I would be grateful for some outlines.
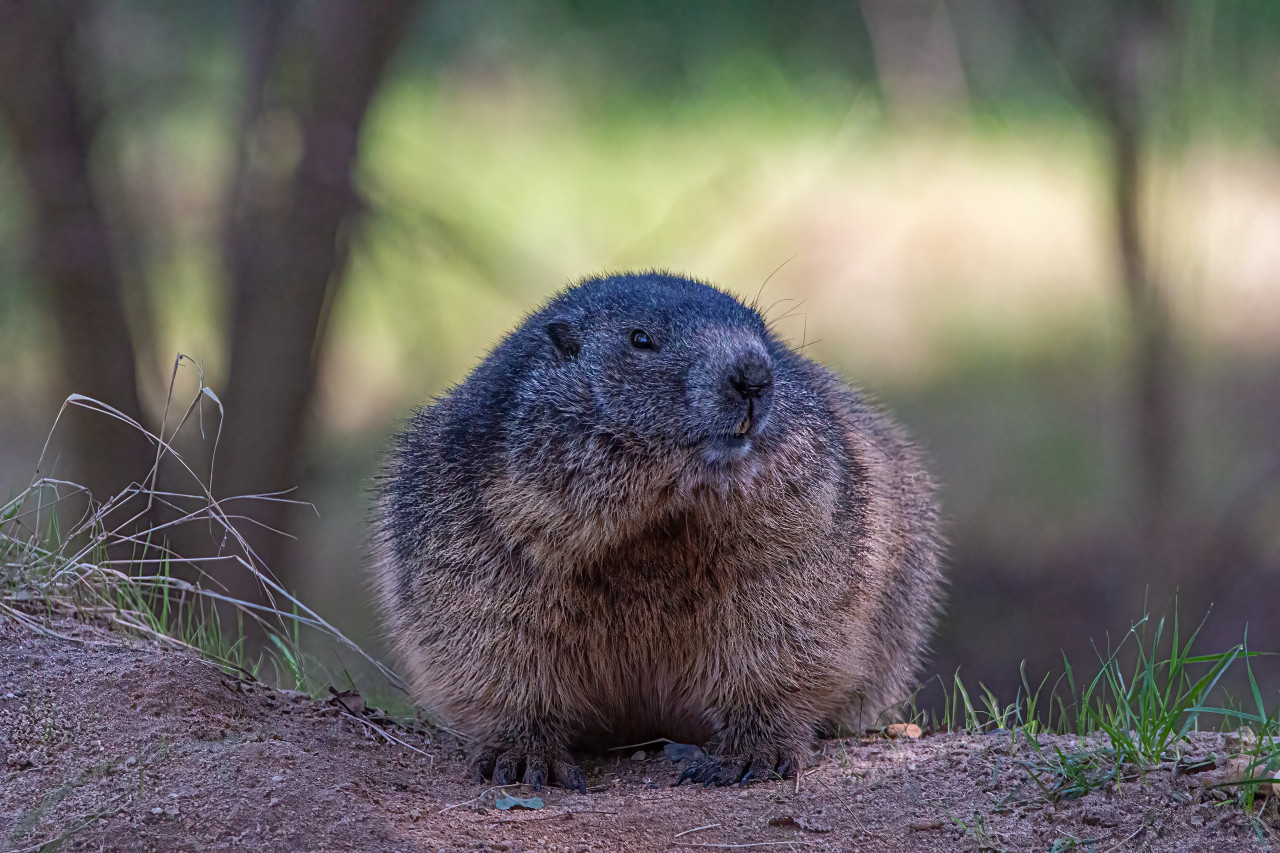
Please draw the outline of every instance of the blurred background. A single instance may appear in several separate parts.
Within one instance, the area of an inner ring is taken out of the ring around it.
[[[832,0],[825,2],[626,0],[329,0],[325,2],[0,2],[0,493],[24,488],[66,395],[86,393],[156,428],[180,352],[197,361],[225,411],[215,462],[208,455],[219,407],[204,403],[205,440],[182,445],[220,497],[288,490],[312,509],[258,502],[243,511],[294,538],[255,533],[255,545],[283,584],[357,641],[381,649],[366,592],[366,522],[373,480],[388,439],[412,409],[461,379],[500,336],[553,290],[588,272],[660,266],[706,278],[762,303],[782,334],[892,408],[931,453],[948,525],[950,601],[926,671],[984,683],[1011,701],[1024,659],[1030,676],[1061,670],[1062,652],[1083,669],[1145,609],[1207,619],[1203,649],[1218,651],[1248,635],[1252,647],[1280,651],[1280,4],[1239,1]],[[146,474],[155,452],[130,429],[74,410],[59,423],[43,469],[109,495]],[[184,408],[198,388],[195,368],[183,366],[173,392]],[[1255,666],[1274,692],[1280,666],[1265,658]]]

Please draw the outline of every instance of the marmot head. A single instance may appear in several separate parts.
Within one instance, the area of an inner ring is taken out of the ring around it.
[[[561,293],[533,318],[553,357],[553,371],[572,373],[579,389],[589,389],[590,401],[588,428],[643,443],[649,451],[689,454],[713,468],[729,468],[752,454],[753,446],[768,432],[775,401],[776,342],[759,313],[710,285],[667,274],[648,273],[589,279]]]
[[[700,526],[726,536],[730,522],[750,525],[753,536],[765,531],[779,547],[803,540],[833,512],[840,474],[828,425],[821,417],[807,365],[772,334],[758,312],[710,285],[658,271],[588,279],[564,290],[523,322],[465,382],[457,399],[455,456],[480,459],[458,488],[483,483],[482,502],[503,543],[517,543],[542,565],[589,566],[620,544],[651,541],[654,527],[677,522],[686,535]]]

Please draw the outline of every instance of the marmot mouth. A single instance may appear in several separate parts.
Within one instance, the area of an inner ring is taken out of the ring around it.
[[[732,434],[722,434],[717,437],[713,437],[701,443],[700,454],[704,463],[715,469],[721,469],[733,467],[752,453],[752,442],[749,436],[736,431]]]
[[[762,424],[762,419],[756,416],[757,401],[751,399],[747,401],[746,411],[741,419],[731,430],[731,434],[734,438],[743,439],[747,438],[754,430],[758,432]],[[767,416],[767,409],[765,415]]]

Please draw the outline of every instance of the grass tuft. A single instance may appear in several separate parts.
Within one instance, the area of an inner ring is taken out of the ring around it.
[[[1172,621],[1169,657],[1162,659],[1158,652],[1165,638],[1166,620],[1160,617],[1151,631],[1151,617],[1145,616],[1132,626],[1115,650],[1104,657],[1101,669],[1079,698],[1078,731],[1099,729],[1108,735],[1119,759],[1146,769],[1174,756],[1172,749],[1197,727],[1202,713],[1208,710],[1205,703],[1229,666],[1246,654],[1242,643],[1220,654],[1196,655],[1190,653],[1204,621],[1181,644],[1176,606]],[[1121,652],[1132,638],[1136,655],[1131,670],[1121,663]],[[1196,677],[1192,670],[1208,668]]]
[[[268,674],[278,686],[319,694],[327,684],[350,684],[350,677],[336,678],[315,655],[304,652],[305,640],[334,648],[333,659],[340,661],[344,650],[366,661],[396,689],[403,685],[396,675],[281,586],[236,526],[245,519],[242,508],[231,513],[210,493],[209,484],[221,426],[222,407],[194,361],[180,354],[175,362],[169,397],[159,428],[155,433],[107,404],[79,394],[69,396],[58,413],[30,485],[0,506],[0,616],[34,632],[58,636],[54,618],[71,615],[165,645],[189,649],[235,673],[255,678]],[[116,495],[100,501],[77,483],[39,475],[51,440],[64,414],[74,407],[123,422],[146,437],[157,450],[151,469]],[[219,422],[209,457],[210,475],[202,475],[174,448],[174,440],[187,425],[197,421],[204,437],[205,407],[216,406]],[[214,556],[192,559],[173,552],[168,543],[181,528],[197,525],[205,539],[222,543]],[[171,426],[169,409],[181,366],[195,365],[200,382],[193,399]],[[248,573],[260,587],[265,603],[234,599],[222,581],[234,572]],[[166,479],[188,484],[184,491],[161,490],[157,484],[162,463],[169,470]],[[250,649],[245,627],[252,622],[266,639],[263,650]],[[281,493],[237,497],[237,502],[288,500]],[[165,508],[172,520],[148,523],[157,508]]]
[[[1136,780],[1159,766],[1177,767],[1190,743],[1189,733],[1207,727],[1235,733],[1231,769],[1235,779],[1212,787],[1233,790],[1244,813],[1252,819],[1280,823],[1280,707],[1268,710],[1250,661],[1262,652],[1249,650],[1247,629],[1242,642],[1220,653],[1200,654],[1193,650],[1205,620],[1184,637],[1174,603],[1172,619],[1144,616],[1133,624],[1113,650],[1098,651],[1099,671],[1087,682],[1077,682],[1077,673],[1063,656],[1063,673],[1050,689],[1047,675],[1033,687],[1023,664],[1022,685],[1012,703],[1004,704],[981,682],[976,703],[957,670],[949,685],[939,677],[943,695],[939,711],[914,712],[911,719],[927,729],[1008,736],[1008,753],[1026,771],[1043,799],[1051,803],[1078,798],[1108,784]],[[1237,707],[1226,695],[1218,705],[1211,702],[1229,668],[1243,663],[1250,689],[1250,708]],[[1040,733],[1075,735],[1079,745],[1067,750],[1041,742]]]

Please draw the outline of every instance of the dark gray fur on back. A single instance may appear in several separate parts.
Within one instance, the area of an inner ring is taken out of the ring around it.
[[[867,725],[909,694],[936,612],[941,581],[932,485],[901,431],[834,375],[779,341],[755,310],[709,285],[662,272],[591,278],[561,292],[502,341],[463,383],[414,416],[392,453],[381,492],[375,580],[389,631],[420,702],[474,739],[480,776],[583,787],[568,749],[658,736],[707,744],[708,757],[688,768],[689,779],[723,783],[796,770],[816,734]]]

